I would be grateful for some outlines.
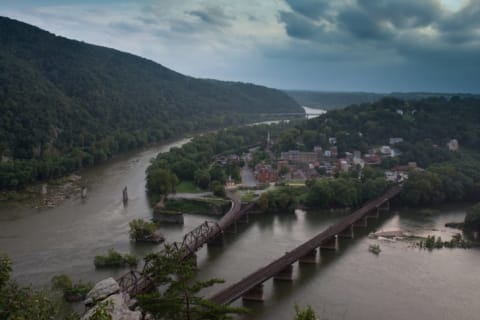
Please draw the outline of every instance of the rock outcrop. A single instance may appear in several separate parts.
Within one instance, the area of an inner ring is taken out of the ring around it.
[[[87,294],[87,298],[84,303],[89,308],[80,320],[90,320],[95,313],[101,308],[112,316],[112,320],[141,320],[144,318],[142,312],[139,310],[131,310],[136,307],[137,303],[136,299],[131,299],[129,295],[122,292],[117,281],[112,278],[108,278],[97,283],[91,291]]]
[[[129,309],[128,304],[130,299],[129,299],[128,295],[122,293],[118,293],[108,297],[104,300],[96,304],[93,308],[89,309],[85,315],[80,320],[89,320],[94,315],[98,308],[104,308],[112,316],[112,320],[142,320],[142,313],[139,311],[133,311]]]
[[[88,292],[87,297],[85,301],[85,305],[90,306],[96,304],[97,301],[100,301],[112,295],[120,292],[120,287],[118,283],[114,279],[110,277],[95,284],[95,286]]]

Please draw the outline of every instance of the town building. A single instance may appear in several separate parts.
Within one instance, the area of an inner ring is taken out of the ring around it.
[[[457,139],[454,139],[450,140],[447,144],[448,149],[451,151],[458,151],[459,147],[459,143],[458,143]]]
[[[337,170],[343,172],[348,172],[351,166],[347,159],[338,159],[337,162]]]
[[[257,164],[255,167],[255,174],[256,180],[260,183],[264,183],[275,182],[277,178],[275,171],[274,171],[270,165],[261,164]]]
[[[315,152],[301,152],[297,150],[291,150],[287,152],[282,152],[280,158],[283,160],[302,163],[312,163],[318,160],[318,154]]]
[[[403,138],[399,137],[392,137],[394,138],[389,138],[389,143],[390,145],[394,145],[400,143],[404,141]]]

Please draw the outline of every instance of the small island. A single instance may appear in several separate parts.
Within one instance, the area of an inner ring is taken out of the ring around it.
[[[130,229],[129,233],[130,235],[130,239],[136,242],[160,243],[166,240],[158,228],[157,224],[153,222],[149,222],[142,219],[135,219],[129,223]]]

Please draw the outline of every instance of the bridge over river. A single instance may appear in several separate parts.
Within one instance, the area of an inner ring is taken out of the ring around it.
[[[272,277],[281,280],[291,280],[292,264],[297,261],[304,262],[310,262],[315,261],[317,248],[326,249],[336,249],[337,237],[353,237],[353,228],[357,226],[366,226],[368,218],[377,218],[382,207],[389,204],[390,199],[399,194],[401,186],[394,186],[383,195],[366,203],[359,209],[311,239],[264,267],[259,269],[236,283],[219,292],[209,299],[219,304],[227,304],[241,297],[247,300],[263,300],[263,287],[262,283]],[[253,207],[253,203],[242,208],[240,199],[232,193],[228,193],[233,203],[230,209],[218,222],[206,221],[185,235],[182,242],[172,244],[179,254],[181,261],[195,257],[195,253],[204,245],[221,241],[225,232],[232,228],[236,228],[237,222],[244,218],[248,218],[248,211]],[[121,276],[118,280],[120,287],[132,297],[150,290],[154,289],[154,285],[146,271],[150,267],[146,264],[142,271],[131,271]]]
[[[235,232],[237,228],[237,223],[244,219],[248,220],[248,212],[255,204],[251,203],[242,208],[241,200],[233,193],[228,191],[227,196],[231,199],[232,203],[231,207],[227,213],[217,222],[207,220],[195,228],[184,235],[182,242],[175,242],[172,244],[179,255],[181,261],[188,259],[196,258],[195,253],[206,244],[216,244],[223,241],[224,233],[231,231]],[[132,270],[124,274],[117,279],[122,291],[127,293],[132,297],[152,289],[154,285],[145,271],[150,267],[146,264],[142,271]]]
[[[292,280],[292,264],[297,261],[304,262],[315,262],[317,252],[317,248],[330,250],[337,248],[337,237],[353,237],[353,228],[357,226],[362,227],[367,227],[367,219],[372,218],[378,218],[381,208],[389,208],[389,201],[394,197],[400,193],[401,186],[394,186],[384,194],[376,199],[368,202],[362,207],[332,226],[331,226],[317,235],[269,264],[261,268],[234,284],[217,293],[210,298],[211,301],[221,304],[228,304],[241,297],[245,300],[263,301],[263,282],[271,278],[282,280]]]

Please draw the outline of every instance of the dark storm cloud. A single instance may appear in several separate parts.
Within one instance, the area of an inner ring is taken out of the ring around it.
[[[385,40],[393,35],[391,31],[387,27],[382,20],[371,16],[366,11],[359,8],[349,8],[339,13],[338,18],[338,26],[344,29],[353,35],[361,39],[366,39]]]
[[[207,24],[214,26],[224,27],[229,25],[231,17],[227,16],[224,11],[220,8],[211,6],[204,9],[201,9],[188,12],[190,15],[198,17],[202,21]]]
[[[314,2],[309,0],[296,1],[292,0],[286,0],[292,10],[280,12],[278,20],[284,24],[286,32],[290,37],[319,43],[327,40],[335,42],[349,42],[355,46],[355,42],[360,45],[363,40],[377,41],[382,48],[398,48],[402,46],[417,45],[422,50],[428,47],[437,49],[441,47],[446,50],[456,50],[456,47],[446,48],[445,42],[463,45],[475,44],[478,48],[480,31],[480,0],[472,0],[461,10],[457,12],[446,11],[438,0],[375,0],[337,1],[335,6],[328,6],[323,2],[318,3],[319,10],[313,10]]]
[[[280,11],[280,18],[285,24],[286,31],[289,36],[294,38],[305,39],[314,39],[321,30],[321,27],[317,26],[313,22],[301,15],[291,12]]]
[[[287,34],[294,38],[298,35],[302,40],[308,36],[315,41],[322,41],[318,37],[319,33],[317,29],[324,29],[322,22],[329,21],[329,33],[343,34],[348,33],[355,37],[362,39],[378,39],[383,41],[387,38],[394,38],[403,31],[414,31],[429,27],[437,31],[440,37],[457,42],[469,42],[478,40],[478,32],[480,28],[480,0],[472,0],[461,10],[457,12],[448,12],[443,9],[439,1],[433,0],[377,0],[373,1],[369,0],[343,1],[336,2],[336,6],[328,5],[323,2],[318,2],[311,0],[286,0],[292,11],[288,12],[282,12],[279,16],[279,20],[284,23]]]
[[[329,3],[332,3],[327,0],[285,0],[292,9],[294,11],[306,17],[315,19],[320,17],[324,15],[329,7]]]
[[[453,44],[479,42],[480,40],[480,1],[474,1],[472,0],[469,5],[458,12],[454,15],[445,18],[439,26],[440,31],[441,30],[445,40]]]
[[[386,21],[391,22],[396,28],[405,28],[426,26],[439,19],[443,15],[438,1],[432,0],[408,0],[396,1],[378,0],[374,1],[368,0],[358,0],[358,9],[370,16],[372,20],[379,21]]]

